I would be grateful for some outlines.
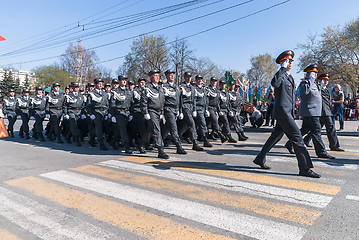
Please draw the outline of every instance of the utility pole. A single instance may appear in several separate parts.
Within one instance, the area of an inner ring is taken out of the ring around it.
[[[77,67],[76,76],[77,74],[77,79],[76,81],[81,85],[79,86],[83,86],[83,80],[82,82],[83,77],[82,66],[82,41],[80,40],[78,40],[77,55],[77,64],[76,69]]]

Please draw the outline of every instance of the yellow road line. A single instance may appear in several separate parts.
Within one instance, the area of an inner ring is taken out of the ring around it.
[[[179,162],[166,161],[155,159],[143,157],[127,156],[128,157],[119,158],[122,160],[147,164],[169,168],[178,168],[193,172],[212,175],[229,178],[267,184],[289,188],[302,190],[326,194],[335,195],[339,192],[340,188],[339,186],[325,184],[305,181],[289,179],[281,178],[277,177],[267,176],[263,174],[247,173],[234,170],[225,170],[218,168],[212,167],[214,168],[203,166],[203,165]]]
[[[33,177],[26,177],[18,179],[12,180],[4,182],[10,185],[29,192],[37,196],[43,197],[49,200],[57,203],[68,208],[74,208],[97,219],[149,239],[161,239],[165,240],[170,239],[219,239],[217,240],[233,239],[220,235],[214,234],[186,225],[178,223],[170,219],[163,217],[137,209],[126,206],[122,204],[98,197],[88,193],[84,193],[77,190],[67,188]]]
[[[260,214],[308,225],[312,225],[316,219],[320,216],[321,211],[315,210],[309,210],[305,208],[263,200],[257,198],[226,193],[214,190],[208,190],[204,188],[185,184],[177,183],[173,181],[164,180],[148,176],[143,176],[136,174],[115,169],[117,170],[90,165],[75,168],[71,169],[76,171],[86,173],[122,182],[134,184],[148,188],[161,190],[171,194],[178,194],[178,195],[200,200],[212,202],[233,207],[240,208]]]
[[[0,227],[0,239],[9,240],[19,240],[21,239],[7,230],[3,228]]]

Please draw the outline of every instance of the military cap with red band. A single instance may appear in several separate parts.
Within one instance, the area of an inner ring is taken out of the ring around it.
[[[293,60],[294,56],[294,52],[291,50],[287,50],[283,52],[277,57],[276,62],[277,64],[281,64],[282,61],[287,59],[292,60]]]
[[[323,73],[325,74],[321,74],[318,78],[319,80],[324,79],[330,80],[329,79],[329,74],[327,73]]]
[[[318,72],[318,65],[316,64],[312,64],[308,66],[304,69],[304,72]]]

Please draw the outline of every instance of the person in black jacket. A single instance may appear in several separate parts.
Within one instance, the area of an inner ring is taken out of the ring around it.
[[[290,73],[293,63],[294,51],[288,50],[280,54],[276,59],[276,63],[281,65],[281,67],[275,75],[270,84],[275,88],[276,103],[274,107],[274,115],[277,121],[276,126],[264,145],[262,149],[253,162],[258,165],[263,169],[271,169],[266,163],[266,155],[274,145],[280,141],[284,134],[292,141],[295,153],[297,158],[299,170],[299,175],[314,178],[320,178],[320,175],[311,170],[313,166],[311,158],[306,148],[300,131],[294,120],[295,98],[295,93],[296,89],[294,79]]]
[[[8,125],[7,130],[10,137],[14,137],[13,127],[15,122],[16,122],[16,105],[15,90],[12,88],[11,87],[8,91],[9,95],[8,97],[4,99],[3,109],[3,114],[6,115],[6,116],[8,120]]]
[[[59,127],[61,117],[63,113],[64,95],[64,94],[59,93],[60,85],[59,83],[54,83],[52,86],[52,92],[49,93],[47,97],[46,108],[46,113],[50,115],[49,122],[50,120],[50,128],[49,132],[48,137],[51,141],[53,139],[53,135],[55,135],[58,141],[58,143],[63,143],[60,133],[60,125]]]
[[[28,124],[30,116],[29,112],[30,104],[29,89],[23,89],[22,94],[24,95],[21,97],[17,98],[16,107],[16,112],[20,117],[22,121],[22,124],[20,128],[19,135],[22,139],[24,137],[24,133],[25,133],[25,137],[27,140],[30,139],[29,132],[29,126]]]
[[[34,129],[34,133],[33,137],[36,139],[40,139],[40,141],[45,141],[43,134],[43,122],[46,115],[46,113],[45,109],[47,100],[46,96],[43,95],[43,92],[42,87],[38,86],[36,88],[36,94],[31,98],[30,105],[30,115],[34,116],[35,120]]]

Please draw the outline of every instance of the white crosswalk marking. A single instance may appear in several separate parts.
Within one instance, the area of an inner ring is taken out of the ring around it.
[[[91,224],[47,206],[4,188],[0,186],[0,216],[2,216],[24,229],[43,239],[50,239],[54,240],[61,239],[95,240],[102,239],[119,239],[115,235]]]
[[[301,239],[306,232],[303,228],[264,219],[219,208],[204,204],[165,195],[104,180],[66,171],[57,171],[40,175],[41,176],[64,183],[102,194],[148,207],[179,216],[188,219],[251,237],[259,239]]]

